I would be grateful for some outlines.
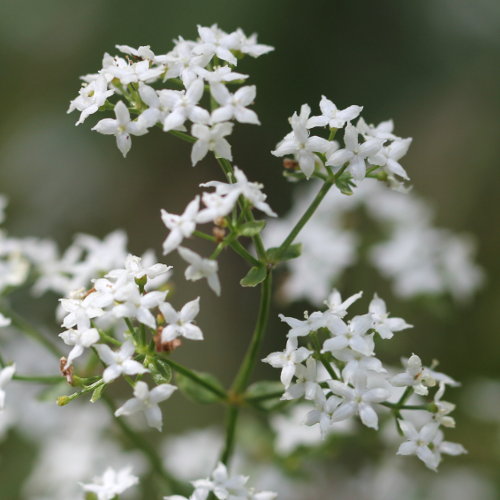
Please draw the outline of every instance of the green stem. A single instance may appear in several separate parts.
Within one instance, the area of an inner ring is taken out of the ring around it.
[[[63,355],[55,345],[43,334],[35,328],[15,312],[3,306],[4,307],[0,307],[0,312],[11,319],[11,325],[24,333],[42,345],[56,357],[61,358]]]
[[[13,377],[14,380],[20,381],[33,382],[47,384],[55,384],[64,381],[64,379],[62,375],[49,376],[45,376],[31,375],[32,376],[16,375],[16,373]]]
[[[230,247],[243,258],[252,265],[255,266],[259,266],[261,265],[260,261],[251,255],[241,243],[238,243],[240,242],[236,240],[230,243]]]
[[[153,447],[143,438],[132,429],[128,425],[122,418],[115,418],[114,420],[120,428],[125,436],[139,449],[140,449],[148,460],[153,470],[160,476],[167,487],[173,491],[187,494],[185,485],[178,481],[167,472],[164,468],[162,460]],[[116,408],[112,400],[107,396],[103,396],[102,398],[112,413],[115,414]]]
[[[206,380],[200,377],[194,372],[180,364],[167,357],[161,358],[167,363],[176,371],[189,378],[196,383],[201,386],[208,390],[214,394],[222,400],[227,400],[227,395],[224,391],[212,384]]]
[[[193,235],[198,237],[212,242],[216,242],[217,241],[215,237],[198,230],[193,231]]]
[[[246,389],[258,355],[267,324],[271,298],[272,284],[271,273],[269,273],[261,287],[261,297],[256,326],[251,340],[240,368],[233,382],[231,392],[233,396],[235,403],[239,403],[239,397]],[[239,405],[235,404],[228,408],[226,419],[226,430],[225,445],[220,460],[227,465],[233,452],[235,439],[237,422],[240,409]]]
[[[278,256],[283,255],[312,216],[324,198],[335,182],[333,179],[329,181],[325,182],[316,196],[305,212],[299,220],[292,229],[290,233],[282,243],[279,248]]]
[[[196,138],[186,133],[179,131],[174,130],[170,130],[169,133],[185,141],[185,142],[192,143],[196,142]]]

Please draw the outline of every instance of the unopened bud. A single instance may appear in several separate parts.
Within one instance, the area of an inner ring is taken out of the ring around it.
[[[286,169],[291,170],[295,170],[297,169],[299,165],[297,161],[289,158],[284,158],[283,161],[283,167]]]
[[[69,384],[72,385],[74,384],[73,375],[73,365],[67,366],[67,358],[63,357],[61,357],[59,362],[59,366],[61,374],[64,376]]]
[[[223,241],[226,234],[226,230],[220,227],[214,226],[212,230],[212,233],[215,238],[217,243],[221,243]]]

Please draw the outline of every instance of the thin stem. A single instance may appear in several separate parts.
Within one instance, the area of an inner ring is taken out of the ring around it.
[[[55,344],[54,344],[43,334],[12,310],[8,309],[4,306],[0,307],[0,312],[11,319],[12,325],[13,326],[44,346],[49,351],[55,356],[59,358],[63,356]]]
[[[231,391],[232,397],[236,403],[240,403],[240,396],[246,389],[257,358],[262,340],[266,329],[268,318],[271,298],[272,284],[271,271],[261,285],[261,298],[257,320],[253,335],[240,368],[234,380]],[[233,451],[236,431],[236,427],[240,409],[239,404],[234,404],[228,408],[226,419],[226,432],[225,445],[220,460],[227,465],[231,457]]]
[[[186,494],[186,486],[178,481],[167,472],[164,468],[162,460],[153,447],[144,439],[132,429],[128,425],[122,418],[115,418],[114,420],[120,428],[125,436],[139,449],[140,449],[150,463],[153,470],[161,477],[163,481],[171,490],[185,494]],[[112,413],[115,414],[116,408],[112,400],[107,396],[103,396],[102,398]]]
[[[198,237],[212,242],[216,242],[217,241],[215,237],[198,230],[193,231],[193,235]]]
[[[192,143],[196,142],[196,138],[186,133],[179,131],[174,130],[170,130],[169,133],[185,141],[185,142]]]
[[[253,257],[239,241],[236,240],[230,243],[230,247],[243,258],[248,262],[254,266],[258,266],[261,265],[260,261]]]
[[[30,375],[28,376],[15,374],[13,377],[13,380],[21,381],[32,382],[47,384],[55,384],[64,381],[63,375],[48,376]]]
[[[267,325],[271,300],[272,282],[272,277],[270,272],[261,285],[261,297],[256,326],[252,337],[243,361],[234,381],[231,389],[237,394],[243,393],[247,386],[259,353],[260,346],[264,336]]]
[[[176,371],[189,378],[196,383],[201,386],[208,390],[217,396],[222,400],[227,400],[227,394],[223,390],[212,384],[208,381],[204,379],[199,376],[194,372],[180,364],[167,357],[161,358],[172,367]]]
[[[272,392],[267,394],[263,394],[256,396],[245,397],[245,401],[252,404],[257,403],[271,399],[278,399],[282,397],[283,395],[283,391],[275,391],[277,392]]]

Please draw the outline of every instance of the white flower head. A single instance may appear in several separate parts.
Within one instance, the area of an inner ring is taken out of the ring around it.
[[[178,252],[183,259],[190,264],[186,269],[185,274],[185,279],[192,281],[196,281],[205,277],[209,286],[215,293],[216,295],[220,295],[221,291],[221,287],[218,275],[218,264],[216,260],[202,258],[200,255],[184,247],[179,247]]]
[[[161,337],[163,342],[169,342],[180,336],[193,340],[203,340],[203,335],[201,329],[196,325],[193,322],[199,312],[199,296],[198,298],[185,304],[178,313],[168,302],[161,304],[159,308],[167,324],[168,325],[163,328]]]
[[[322,96],[320,103],[321,115],[309,118],[308,127],[325,126],[327,125],[331,128],[339,129],[345,126],[346,122],[350,122],[359,116],[363,108],[362,106],[352,105],[342,110],[338,109],[335,104],[324,96]]]
[[[98,122],[92,129],[102,134],[109,135],[115,135],[118,149],[119,149],[125,158],[131,147],[131,140],[130,135],[140,136],[146,134],[148,130],[144,123],[140,123],[137,121],[131,121],[129,111],[126,105],[120,100],[115,106],[114,110],[116,119],[106,118]]]
[[[92,483],[79,483],[85,492],[94,493],[98,500],[112,500],[125,491],[138,483],[138,479],[135,475],[131,474],[131,467],[127,467],[117,471],[110,467],[108,467],[102,476],[96,477],[93,478]]]
[[[408,324],[401,318],[389,318],[389,314],[386,307],[385,301],[375,294],[369,306],[369,311],[372,315],[373,321],[373,327],[383,339],[388,339],[392,338],[395,332],[401,331],[413,327],[413,325]]]
[[[231,147],[228,141],[224,138],[232,133],[233,124],[229,122],[221,122],[210,127],[206,125],[195,123],[191,130],[192,135],[197,139],[193,146],[191,154],[191,159],[193,166],[203,159],[209,151],[213,151],[216,156],[232,161]]]
[[[164,256],[179,247],[184,238],[190,237],[196,228],[196,221],[199,210],[199,196],[196,196],[187,206],[182,215],[178,215],[172,214],[162,209],[161,216],[163,222],[170,232],[163,244],[163,250]]]
[[[128,375],[142,374],[150,371],[140,363],[132,359],[135,349],[134,344],[129,340],[123,343],[123,344],[118,351],[114,351],[107,345],[103,344],[99,344],[95,346],[100,358],[107,366],[103,373],[103,379],[106,384],[114,380],[123,374]]]
[[[145,414],[146,420],[149,426],[161,431],[162,427],[162,415],[158,403],[159,403],[169,398],[177,388],[170,384],[161,384],[150,390],[145,382],[139,381],[135,384],[134,391],[134,397],[125,402],[121,407],[116,410],[115,414],[116,418],[122,415],[128,416],[141,411]]]
[[[256,86],[247,86],[241,87],[232,95],[222,83],[215,84],[211,84],[211,92],[213,97],[220,106],[212,112],[211,118],[213,123],[225,122],[234,119],[241,123],[260,124],[257,114],[254,111],[247,108],[255,100],[256,90]]]

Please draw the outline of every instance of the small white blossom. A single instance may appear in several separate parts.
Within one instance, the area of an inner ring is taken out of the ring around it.
[[[79,96],[71,101],[70,105],[67,111],[68,114],[76,109],[81,112],[81,113],[76,125],[83,123],[88,116],[98,111],[99,108],[106,102],[107,98],[114,94],[114,90],[108,88],[108,84],[107,79],[100,74],[96,79],[89,83],[83,85],[79,92]]]
[[[15,373],[15,363],[0,370],[0,412],[4,410],[5,404],[5,397],[6,395],[4,390],[6,386],[12,379]]]
[[[380,164],[389,174],[396,175],[406,180],[410,180],[406,172],[399,162],[400,159],[406,155],[413,139],[409,138],[406,139],[397,139],[393,142],[381,150],[381,156],[383,160]]]
[[[423,396],[428,395],[428,387],[432,387],[436,385],[436,381],[429,369],[423,367],[420,357],[412,353],[412,355],[406,362],[406,371],[396,375],[390,379],[391,384],[397,387],[412,387],[416,394]]]
[[[196,196],[187,206],[182,215],[178,215],[172,214],[162,209],[161,214],[162,220],[165,225],[170,231],[170,232],[163,244],[163,250],[164,256],[179,247],[184,238],[190,237],[196,228],[196,220],[199,209],[199,196]]]
[[[118,45],[118,44],[114,46],[123,53],[129,55],[152,61],[155,59],[155,53],[150,49],[150,45],[142,46],[136,49],[127,45]]]
[[[76,358],[83,354],[85,348],[88,348],[96,343],[100,340],[99,332],[94,328],[80,330],[70,329],[59,334],[59,336],[64,341],[66,345],[74,346],[67,358],[66,367],[69,367]]]
[[[196,325],[193,322],[199,312],[199,298],[189,302],[182,307],[181,311],[177,312],[169,303],[164,303],[159,306],[159,308],[167,324],[168,325],[163,328],[161,338],[163,342],[168,342],[180,336],[193,340],[203,340],[203,335],[201,329]]]
[[[352,124],[347,124],[344,135],[345,148],[336,151],[328,157],[327,165],[339,168],[348,163],[347,169],[356,181],[360,181],[365,177],[366,171],[366,161],[377,166],[382,160],[377,155],[382,148],[383,140],[375,139],[369,139],[360,145],[358,138],[359,132]]]
[[[162,93],[162,101],[166,107],[170,107],[171,111],[166,117],[163,123],[163,130],[168,131],[179,128],[188,119],[194,123],[205,124],[209,123],[210,117],[208,111],[199,106],[198,103],[202,97],[204,89],[204,83],[202,79],[197,79],[190,84],[185,91],[165,90]]]
[[[388,339],[392,338],[394,333],[406,329],[411,328],[414,326],[407,323],[401,318],[388,318],[389,314],[386,307],[385,301],[375,294],[369,306],[369,311],[372,315],[373,321],[373,327],[383,339]]]
[[[328,308],[328,313],[334,314],[340,318],[343,318],[347,313],[347,309],[357,300],[362,297],[363,292],[359,292],[355,294],[343,301],[342,300],[340,292],[338,290],[334,289],[331,293],[328,298],[325,302]]]
[[[310,107],[305,104],[301,108],[300,115],[294,114],[289,120],[293,130],[278,144],[275,150],[271,152],[274,156],[280,157],[286,155],[293,154],[299,164],[301,170],[308,179],[313,174],[316,164],[319,160],[315,153],[326,153],[331,149],[332,145],[330,142],[322,138],[315,136],[309,137],[308,124],[310,111]]]
[[[156,263],[149,266],[145,266],[142,258],[140,257],[129,254],[126,259],[124,268],[113,270],[106,274],[106,278],[112,278],[120,282],[126,282],[129,280],[139,280],[145,277],[148,279],[154,279],[168,272],[172,267],[160,263]]]
[[[220,106],[212,112],[212,122],[215,123],[228,121],[234,118],[240,123],[261,124],[256,114],[254,111],[247,108],[254,101],[256,94],[256,86],[245,86],[240,88],[232,95],[223,84],[211,84],[211,92],[213,97]]]
[[[127,467],[117,471],[110,467],[106,469],[103,475],[98,477],[94,477],[91,483],[80,483],[80,485],[84,491],[92,493],[96,496],[98,500],[112,500],[125,491],[138,483],[138,478],[131,473],[131,467]]]
[[[206,208],[200,210],[196,217],[196,222],[202,224],[215,220],[218,218],[227,216],[232,210],[237,202],[240,193],[238,191],[234,191],[224,196],[217,194],[217,192],[212,193],[204,192],[202,195],[202,201]]]
[[[337,396],[341,397],[343,401],[335,410],[332,415],[332,422],[340,421],[358,414],[363,424],[374,429],[378,429],[378,417],[373,407],[374,404],[386,401],[390,395],[387,389],[380,387],[369,387],[367,384],[367,377],[363,373],[354,378],[353,387],[336,380],[331,380],[327,381],[330,390]]]
[[[285,388],[288,388],[297,369],[298,365],[305,361],[313,352],[303,347],[298,348],[298,341],[297,337],[292,337],[287,340],[285,351],[279,352],[270,353],[266,358],[262,359],[263,362],[268,363],[274,368],[281,368],[282,370],[280,379]]]
[[[135,351],[134,344],[129,340],[123,343],[123,344],[118,351],[112,351],[108,345],[104,344],[97,344],[95,347],[102,361],[108,365],[103,374],[103,379],[105,383],[109,383],[117,378],[121,375],[133,375],[145,373],[149,371],[139,362],[131,359]]]
[[[426,466],[432,470],[436,470],[439,463],[439,458],[429,446],[436,437],[439,428],[439,424],[435,422],[429,422],[424,425],[417,431],[414,425],[407,421],[403,420],[399,420],[399,425],[403,433],[407,440],[401,444],[397,452],[398,455],[416,455],[420,460],[424,462]]]
[[[265,201],[267,197],[262,191],[263,185],[256,182],[249,182],[246,176],[242,170],[235,166],[234,171],[235,183],[226,183],[218,181],[211,181],[200,185],[204,187],[214,187],[217,194],[227,196],[235,196],[236,198],[240,195],[247,199],[254,207],[260,210],[269,216],[278,216]]]
[[[363,108],[362,106],[352,105],[342,110],[338,109],[335,104],[324,96],[322,96],[320,103],[320,108],[323,115],[311,117],[308,124],[309,127],[325,126],[327,125],[331,128],[339,129],[345,126],[346,122],[350,122],[359,116]]]
[[[221,291],[221,287],[218,275],[218,264],[216,260],[202,258],[201,256],[190,250],[184,247],[179,247],[178,252],[183,259],[190,264],[186,269],[185,274],[185,279],[192,281],[196,281],[203,278],[206,278],[209,286],[215,293],[216,295],[220,295]]]
[[[204,68],[197,68],[197,74],[210,84],[231,82],[237,80],[244,80],[248,78],[248,75],[235,72],[228,66],[221,66],[223,67],[218,67],[210,71]]]
[[[98,122],[92,129],[102,134],[109,135],[115,135],[118,149],[119,149],[125,158],[131,147],[131,141],[130,134],[140,136],[146,134],[148,131],[144,124],[130,120],[130,114],[128,109],[122,101],[119,101],[114,108],[116,119],[106,118]]]
[[[316,311],[310,315],[306,315],[305,320],[299,320],[295,318],[290,317],[286,317],[282,314],[278,315],[280,319],[291,327],[287,335],[289,338],[308,335],[308,334],[326,326],[326,320],[323,312]]]
[[[194,47],[194,52],[197,54],[203,54],[211,57],[215,56],[233,65],[237,65],[237,58],[232,54],[231,50],[234,50],[238,47],[239,37],[236,32],[228,34],[221,30],[215,24],[210,27],[206,27],[198,26],[198,33],[201,41]]]
[[[360,353],[365,356],[372,356],[374,348],[373,334],[366,334],[372,327],[373,323],[371,313],[359,316],[355,316],[347,325],[342,319],[334,315],[328,317],[326,326],[334,336],[328,339],[324,342],[322,352],[330,352],[335,355],[335,352],[342,350],[348,347]]]
[[[231,147],[229,143],[224,137],[232,133],[233,124],[229,122],[216,123],[211,127],[197,123],[194,124],[191,131],[192,135],[197,139],[193,146],[191,154],[191,159],[193,166],[203,159],[209,151],[213,151],[216,156],[225,159],[232,160]]]
[[[127,416],[141,411],[145,413],[146,420],[149,426],[161,431],[162,427],[162,415],[158,403],[159,403],[169,398],[177,388],[170,384],[162,384],[157,386],[150,391],[146,383],[139,380],[135,385],[134,390],[134,397],[125,402],[121,407],[116,410],[115,415],[117,417],[123,415]]]

